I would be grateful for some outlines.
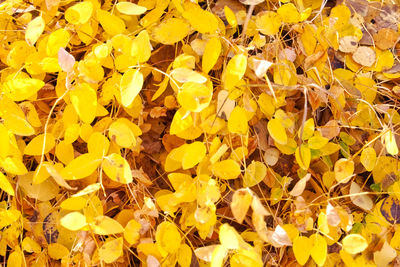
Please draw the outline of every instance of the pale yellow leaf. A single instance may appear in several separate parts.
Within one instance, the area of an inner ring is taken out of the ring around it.
[[[365,250],[368,246],[368,244],[365,238],[362,236],[358,234],[347,234],[342,241],[343,249],[345,251],[348,253],[352,254],[356,254],[361,252]]]
[[[78,212],[72,212],[70,213],[69,213],[60,219],[60,224],[64,227],[68,229],[68,230],[75,231],[79,230],[87,225],[86,218],[82,213]]]

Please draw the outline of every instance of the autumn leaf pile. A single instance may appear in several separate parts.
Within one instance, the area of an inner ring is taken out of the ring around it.
[[[400,6],[393,1],[332,0],[219,0],[215,1],[163,0],[114,1],[5,0],[0,3],[0,260],[2,266],[255,266],[400,266],[400,166],[399,156],[400,43]]]

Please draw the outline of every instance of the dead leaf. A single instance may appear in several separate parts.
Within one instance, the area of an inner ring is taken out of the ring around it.
[[[370,67],[375,63],[376,59],[376,55],[375,51],[371,48],[366,46],[361,46],[356,49],[352,56],[353,60],[363,66]]]
[[[353,182],[352,182],[350,187],[350,191],[349,192],[351,201],[356,205],[361,208],[365,210],[370,211],[373,207],[373,202],[370,197],[362,192],[360,187],[357,183]]]

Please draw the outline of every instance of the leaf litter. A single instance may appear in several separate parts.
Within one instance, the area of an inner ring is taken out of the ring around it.
[[[399,91],[400,8],[390,1],[226,0],[208,1],[140,0],[131,2],[93,1],[6,1],[0,3],[0,34],[2,41],[0,52],[0,213],[0,254],[7,266],[101,266],[108,264],[119,266],[287,266],[295,264],[311,266],[386,266],[399,264],[400,230]]]

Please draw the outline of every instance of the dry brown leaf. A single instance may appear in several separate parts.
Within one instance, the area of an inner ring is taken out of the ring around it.
[[[350,193],[350,198],[353,203],[354,204],[363,209],[369,211],[373,208],[373,202],[371,198],[363,192],[358,184],[354,182],[352,182],[350,188],[349,195]]]
[[[383,28],[378,31],[378,33],[373,36],[376,45],[379,49],[384,50],[389,49],[394,47],[399,37],[400,36],[398,32],[392,29],[388,28]]]
[[[339,50],[345,53],[353,53],[357,50],[358,42],[357,38],[354,36],[343,36],[339,41]]]
[[[298,181],[292,190],[289,194],[293,196],[300,196],[302,194],[306,187],[307,181],[311,178],[311,174],[309,173],[308,172],[305,176]]]
[[[339,215],[335,208],[328,202],[328,204],[326,210],[327,220],[328,224],[335,227],[338,226],[341,220]]]
[[[365,46],[361,46],[356,49],[352,56],[353,60],[363,66],[370,67],[375,63],[376,59],[376,54],[374,50],[370,47]]]
[[[323,126],[322,126],[318,129],[321,133],[323,137],[330,139],[331,139],[339,135],[340,131],[340,128],[338,122],[335,120],[330,120]]]

